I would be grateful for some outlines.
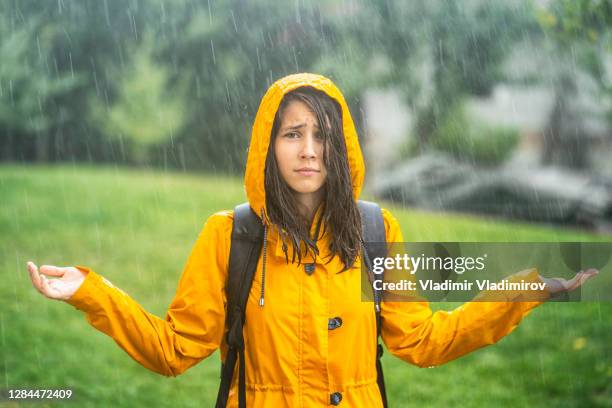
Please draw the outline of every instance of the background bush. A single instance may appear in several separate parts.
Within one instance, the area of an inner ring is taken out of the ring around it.
[[[444,119],[434,132],[433,146],[438,149],[450,153],[458,158],[475,162],[480,164],[491,165],[499,164],[508,158],[514,149],[519,139],[519,133],[516,129],[494,125],[472,120],[467,117],[463,104],[457,104]]]

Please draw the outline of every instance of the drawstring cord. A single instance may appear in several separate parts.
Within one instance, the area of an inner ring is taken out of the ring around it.
[[[259,307],[264,307],[265,285],[266,262],[267,250],[267,224],[265,220],[264,214],[264,210],[262,207],[261,212],[262,223],[264,227],[263,238],[263,261],[262,272],[261,283],[262,281],[261,287],[261,291],[259,303]]]

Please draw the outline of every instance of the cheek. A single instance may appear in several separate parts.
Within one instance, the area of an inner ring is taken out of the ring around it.
[[[322,182],[325,182],[327,178],[327,172],[325,167],[323,163],[321,165],[321,176]]]
[[[321,174],[325,176],[325,179],[327,174],[324,154],[325,156],[325,150],[323,145],[321,145],[317,152],[317,156],[319,164],[319,166],[321,170]]]
[[[275,155],[279,170],[284,177],[290,170],[291,164],[291,155],[292,153],[290,144],[284,143],[278,138],[275,144]]]

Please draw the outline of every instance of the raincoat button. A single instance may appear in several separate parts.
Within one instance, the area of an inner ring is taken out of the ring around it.
[[[331,394],[330,395],[330,404],[335,406],[340,404],[340,403],[342,399],[342,394],[339,392],[335,392]]]
[[[313,263],[307,263],[309,264],[305,264],[304,267],[305,272],[309,275],[312,275],[315,269],[315,264]]]
[[[333,317],[335,318],[330,318],[328,321],[328,330],[333,330],[337,328],[341,327],[342,323],[342,319],[339,317]]]

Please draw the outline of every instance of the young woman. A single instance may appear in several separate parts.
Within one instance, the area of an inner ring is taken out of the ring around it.
[[[296,74],[281,79],[272,85],[263,98],[254,123],[245,176],[246,193],[251,207],[264,223],[266,231],[265,255],[260,257],[247,304],[244,330],[247,403],[249,407],[310,407],[342,404],[351,407],[382,407],[382,399],[377,385],[376,356],[376,324],[373,304],[361,301],[360,251],[361,222],[356,203],[364,178],[364,164],[356,132],[343,95],[328,78],[311,74]],[[151,315],[125,293],[88,267],[37,267],[29,261],[28,268],[34,286],[46,297],[63,300],[85,313],[89,324],[112,337],[132,358],[149,369],[167,376],[177,376],[220,348],[223,360],[228,352],[225,337],[226,296],[225,291],[233,216],[232,211],[222,211],[209,217],[194,246],[165,319]],[[577,288],[596,271],[581,272],[571,280],[541,278],[535,269],[522,272],[520,278],[530,282],[544,281],[548,286],[534,302],[470,302],[451,312],[432,312],[427,302],[382,302],[382,338],[389,352],[406,361],[424,367],[439,365],[498,340],[512,331],[525,315],[548,298],[550,293]],[[403,242],[398,222],[388,211],[383,210],[387,242]],[[234,380],[228,406],[237,406],[237,388]],[[305,271],[305,264],[314,264],[314,270]]]

